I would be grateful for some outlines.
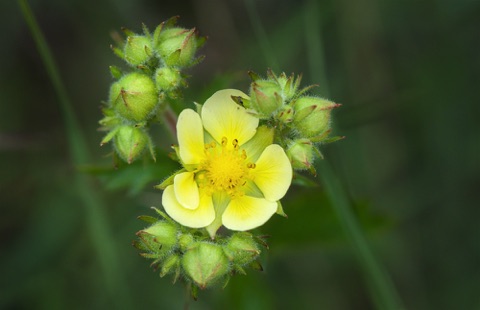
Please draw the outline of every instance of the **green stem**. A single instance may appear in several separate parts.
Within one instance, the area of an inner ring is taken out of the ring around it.
[[[378,309],[402,309],[401,301],[395,288],[388,274],[374,256],[369,246],[366,238],[354,214],[346,192],[343,187],[339,179],[335,174],[330,164],[327,160],[321,160],[318,164],[319,176],[330,199],[331,203],[348,239],[350,240],[354,251],[366,278],[369,289],[373,297]],[[319,10],[318,3],[314,0],[310,0],[306,7],[305,16],[305,30],[309,63],[312,80],[321,81],[321,86],[323,93],[327,97],[329,92],[327,82],[321,32],[320,33],[321,26],[318,22],[320,19],[318,15]]]
[[[75,184],[78,190],[86,211],[86,220],[88,229],[101,266],[107,290],[110,295],[111,300],[116,304],[117,308],[129,308],[131,302],[129,298],[127,287],[122,277],[118,262],[118,255],[115,248],[113,239],[105,212],[105,207],[101,199],[98,194],[94,189],[90,179],[86,175],[80,174],[76,174]],[[69,146],[70,155],[75,166],[88,163],[89,159],[86,140],[81,130],[67,93],[60,77],[59,72],[43,34],[40,29],[33,13],[29,5],[26,0],[18,0],[21,11],[35,41],[37,48],[56,93],[58,97],[64,120]]]
[[[378,309],[401,309],[401,301],[389,276],[383,267],[377,260],[369,247],[365,236],[352,210],[352,207],[347,197],[348,197],[340,181],[333,171],[330,163],[326,160],[320,160],[317,166],[321,181],[330,199],[331,204],[342,226],[344,231],[352,246],[369,286],[369,290],[373,297]]]

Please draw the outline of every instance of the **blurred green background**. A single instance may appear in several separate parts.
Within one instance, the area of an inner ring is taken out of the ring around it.
[[[160,207],[161,192],[152,187],[176,167],[161,152],[156,165],[141,163],[114,170],[109,146],[98,147],[103,133],[97,132],[101,101],[107,99],[111,78],[107,65],[123,65],[110,49],[111,33],[124,26],[140,33],[142,21],[152,29],[170,16],[181,15],[180,26],[195,27],[210,38],[201,52],[207,59],[188,71],[190,87],[184,91],[186,104],[204,101],[214,90],[231,86],[248,91],[248,69],[265,75],[266,67],[303,74],[303,85],[321,84],[312,92],[343,104],[334,114],[334,133],[348,138],[321,148],[342,182],[378,262],[386,269],[406,309],[480,309],[480,234],[479,230],[480,136],[478,91],[480,58],[480,2],[472,0],[382,1],[377,0],[341,1],[220,1],[135,1],[31,0],[31,5],[54,55],[88,145],[89,162],[81,166],[73,165],[59,102],[16,1],[1,1],[0,98],[0,309],[178,309],[185,306],[184,287],[154,273],[131,245],[135,232],[145,227],[136,217],[151,213],[150,206]],[[309,187],[293,186],[283,203],[288,219],[275,216],[259,231],[270,236],[270,248],[262,259],[265,272],[249,271],[249,275],[234,277],[227,287],[201,291],[198,302],[190,301],[190,309],[371,309],[375,307],[354,252],[322,186]],[[153,128],[156,146],[167,151],[170,141],[160,126]]]

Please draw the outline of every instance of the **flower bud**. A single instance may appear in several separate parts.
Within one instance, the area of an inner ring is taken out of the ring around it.
[[[110,97],[109,101],[114,110],[122,117],[128,120],[138,122],[146,120],[156,108],[158,101],[158,94],[156,90],[155,85],[152,79],[146,75],[138,73],[130,73],[113,84],[110,89]]]
[[[288,147],[286,153],[292,164],[292,168],[300,170],[310,169],[311,166],[314,160],[314,147],[311,141],[307,139],[299,139],[292,142]]]
[[[239,266],[243,266],[248,264],[255,260],[261,252],[259,249],[257,244],[254,240],[252,234],[244,232],[240,232],[232,235],[224,247],[224,251],[229,260],[235,265]]]
[[[282,106],[283,102],[281,95],[282,91],[280,85],[274,81],[266,80],[260,80],[252,83],[250,91],[251,103],[251,107],[262,115],[263,117],[268,118],[275,111]]]
[[[197,285],[202,289],[203,289],[225,276],[229,270],[229,262],[220,245],[204,242],[199,242],[196,246],[187,251],[182,258],[182,266],[187,276]]]
[[[142,154],[146,148],[150,143],[150,139],[147,133],[146,133],[140,128],[132,126],[120,126],[117,130],[114,140],[114,146],[118,155],[125,161],[130,164]]]
[[[186,251],[193,245],[195,240],[192,234],[188,233],[186,234],[181,234],[178,239],[179,241],[179,246],[181,250],[182,251]]]
[[[180,259],[178,255],[172,254],[165,259],[162,265],[160,272],[160,276],[162,277],[169,273],[172,269],[173,267],[175,272],[179,269]]]
[[[307,138],[317,136],[327,131],[330,127],[330,120],[331,110],[339,105],[325,99],[314,97],[301,97],[292,103],[295,113],[293,122],[300,135]]]
[[[160,67],[155,73],[155,80],[158,91],[169,91],[173,90],[179,86],[183,80],[179,70],[169,67]]]
[[[190,65],[192,63],[197,47],[197,39],[195,35],[195,29],[188,30],[186,29],[174,27],[175,28],[165,29],[160,33],[158,41],[160,43],[155,47],[158,52],[164,61],[169,66],[175,66],[182,67]]]
[[[281,87],[283,96],[285,101],[288,101],[293,98],[296,95],[301,79],[300,75],[295,81],[295,77],[293,73],[287,78],[286,74],[282,73],[277,77],[271,72],[272,73],[268,75],[273,75],[277,82],[280,87]]]
[[[135,35],[127,37],[126,42],[124,49],[124,58],[130,65],[137,66],[142,64],[146,62],[152,55],[152,50],[151,41],[149,37],[139,35]]]
[[[279,110],[276,116],[276,118],[284,123],[290,123],[293,121],[294,113],[293,108],[289,105],[283,105]]]
[[[163,248],[170,248],[177,244],[177,228],[175,224],[165,221],[158,221],[151,226],[141,231],[148,234],[152,236],[154,241],[162,245]]]

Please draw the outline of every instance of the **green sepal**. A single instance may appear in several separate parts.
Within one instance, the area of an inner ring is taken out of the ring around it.
[[[319,87],[319,85],[315,84],[311,85],[310,85],[302,89],[297,93],[295,97],[297,98],[303,95],[310,90],[316,87]],[[299,85],[299,82],[298,83]],[[298,85],[297,86],[298,88]]]
[[[113,77],[116,79],[120,79],[122,77],[123,73],[120,68],[117,67],[112,65],[113,66],[109,66],[109,69],[112,76]]]
[[[162,267],[160,271],[160,277],[163,277],[169,273],[170,273],[171,269],[173,268],[177,269],[180,262],[178,255],[173,254],[169,256],[163,261]]]
[[[151,34],[148,28],[145,23],[142,23],[142,30],[145,36],[151,39]]]
[[[251,262],[248,267],[252,268],[253,269],[258,271],[262,271],[264,270],[262,265],[256,260],[255,260]]]
[[[191,297],[196,301],[198,298],[198,287],[192,283],[191,286],[191,291],[190,289],[191,295]]]
[[[123,60],[125,59],[125,57],[123,51],[117,47],[115,47],[112,45],[110,46],[115,55],[116,55]]]
[[[314,143],[321,142],[322,142],[327,139],[328,135],[331,133],[331,129],[328,129],[320,134],[320,135],[309,138],[310,141]]]
[[[188,171],[185,169],[181,169],[165,179],[163,182],[153,187],[157,189],[164,190],[167,186],[172,185],[173,185],[174,181],[174,178],[177,174]]]
[[[245,269],[240,266],[236,265],[235,264],[233,268],[235,269],[232,270],[234,273],[243,275],[247,275],[246,271],[245,270]]]
[[[152,224],[158,221],[158,219],[154,217],[145,215],[140,215],[142,216],[138,216],[137,219],[141,220],[147,223],[151,223]]]
[[[222,286],[223,289],[225,289],[229,282],[231,277],[227,275],[227,276],[224,277],[224,282]]]
[[[206,57],[205,55],[201,55],[197,57],[192,60],[191,63],[186,65],[186,67],[190,67],[200,64]]]
[[[326,144],[335,142],[346,138],[346,136],[333,136],[335,137],[331,137],[320,141],[322,144]]]
[[[104,137],[100,143],[100,146],[102,146],[107,143],[111,141],[114,138],[118,131],[118,128],[112,130]]]
[[[172,223],[175,223],[167,214],[160,210],[154,207],[151,207],[151,209],[152,209],[163,218]]]
[[[231,96],[232,100],[239,105],[243,107],[248,108],[251,106],[250,101],[249,99],[244,98],[240,96]]]
[[[134,240],[133,242],[132,240],[132,245],[137,249],[143,251],[148,251],[151,250],[143,245],[145,244],[136,240]]]
[[[150,259],[156,259],[158,258],[158,254],[154,253],[156,254],[152,253],[140,253],[139,255],[145,258]]]
[[[121,27],[121,31],[124,32],[125,35],[130,36],[134,36],[135,34],[134,32],[129,29],[125,27]]]
[[[179,61],[181,54],[181,49],[177,49],[166,58],[165,61],[167,64],[168,65],[172,65],[170,66],[176,65]]]
[[[258,80],[259,80],[263,79],[256,73],[252,71],[248,71],[248,74],[252,81],[254,82]]]
[[[280,201],[277,201],[277,209],[276,214],[277,214],[283,217],[288,218],[287,214],[284,212],[283,207]]]
[[[194,102],[195,108],[196,108],[196,112],[201,116],[201,113],[203,105],[196,102]]]
[[[308,106],[297,111],[295,111],[295,120],[296,122],[300,122],[313,112],[318,107],[315,105],[310,105],[312,106]]]

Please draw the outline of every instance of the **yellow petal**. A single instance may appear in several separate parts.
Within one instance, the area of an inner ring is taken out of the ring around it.
[[[179,154],[184,164],[191,165],[199,164],[205,158],[204,147],[204,143],[203,128],[200,116],[197,113],[190,109],[185,109],[179,115],[177,123],[177,135],[179,146]]]
[[[162,203],[167,214],[173,219],[181,225],[194,228],[199,228],[208,226],[215,219],[215,211],[213,205],[211,196],[200,193],[200,202],[198,208],[193,210],[185,208],[179,203],[175,194],[174,187],[175,186],[171,185],[164,190],[162,197]]]
[[[194,178],[195,176],[193,172],[184,172],[177,174],[174,178],[174,191],[178,201],[182,206],[188,209],[196,209],[199,205],[199,192],[198,185]]]
[[[286,193],[292,181],[292,168],[289,160],[282,147],[276,144],[273,144],[265,148],[265,149],[255,164],[256,166],[251,172],[253,176],[255,184],[259,187],[266,199],[270,201],[276,201],[282,198]]]
[[[258,198],[247,196],[241,196],[243,197],[236,198],[231,201],[224,212],[222,218],[223,225],[232,230],[243,231],[252,229],[262,225],[277,211],[277,202],[273,202],[262,198]]]
[[[232,146],[232,141],[237,138],[239,145],[242,145],[254,136],[259,120],[255,117],[247,113],[246,109],[234,102],[230,96],[240,96],[244,98],[250,98],[245,94],[239,90],[229,89],[224,89],[216,92],[208,99],[203,106],[201,115],[204,127],[219,144],[225,136],[228,140],[228,145]]]

